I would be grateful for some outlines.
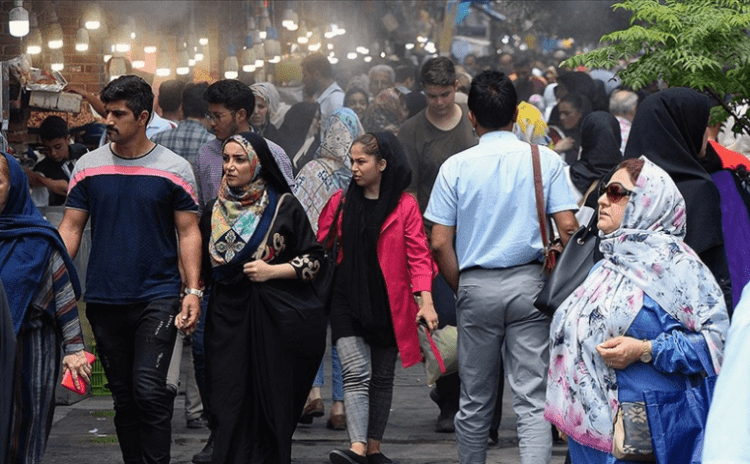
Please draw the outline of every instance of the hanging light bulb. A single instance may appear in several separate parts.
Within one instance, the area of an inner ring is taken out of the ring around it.
[[[139,40],[133,47],[131,55],[131,64],[134,69],[141,69],[145,67],[145,58],[144,49]]]
[[[127,25],[123,25],[117,29],[114,45],[115,51],[122,53],[126,53],[131,50],[130,35],[130,30]]]
[[[177,60],[176,74],[181,75],[185,75],[189,74],[190,70],[190,66],[189,61],[190,60],[188,52],[186,48],[184,48],[178,53]]]
[[[309,41],[308,31],[305,23],[303,21],[300,27],[297,40],[298,43],[303,45],[308,43]]]
[[[259,33],[261,40],[266,40],[268,37],[268,28],[272,27],[269,16],[268,8],[264,8],[262,14],[260,22],[258,26]]]
[[[224,59],[224,75],[226,79],[236,79],[239,74],[239,64],[236,56],[235,55],[235,47],[233,43],[230,43],[229,48],[229,52],[228,56]]]
[[[54,49],[50,56],[50,66],[52,71],[62,71],[64,68],[64,63],[62,51],[58,49]]]
[[[197,62],[203,61],[204,57],[203,46],[199,43],[196,47],[194,56],[194,60]]]
[[[287,8],[284,13],[282,21],[282,26],[286,28],[286,29],[290,31],[294,31],[298,29],[298,16],[291,8]]]
[[[272,28],[268,28],[268,37],[264,44],[265,53],[269,63],[279,63],[281,60],[281,45],[278,39],[278,33],[276,29],[271,27]]]
[[[86,29],[92,30],[96,30],[100,28],[101,22],[101,10],[98,4],[94,3],[90,3],[85,9],[83,18]]]
[[[256,58],[255,64],[257,68],[262,68],[265,63],[265,48],[263,43],[256,43],[254,46],[254,51]]]
[[[137,31],[136,23],[133,17],[128,15],[126,23],[127,35],[130,39],[130,40],[134,40],[135,39],[137,35],[136,31]]]
[[[15,0],[14,3],[15,7],[9,13],[9,33],[15,37],[23,37],[29,34],[30,27],[28,11],[23,8],[23,1],[19,0]]]
[[[63,44],[63,32],[61,27],[58,21],[56,12],[52,11],[50,18],[50,24],[48,30],[48,44],[49,48],[54,50],[62,48]]]
[[[243,58],[242,62],[243,62],[242,70],[247,73],[255,72],[256,68],[255,61],[256,63],[256,58],[254,50],[251,46],[243,50]]]
[[[88,30],[83,27],[78,29],[77,34],[76,32],[75,47],[76,51],[83,52],[87,51],[89,48],[89,37]]]
[[[108,66],[109,73],[110,77],[110,81],[115,79],[127,73],[127,59],[123,55],[119,54],[113,56],[110,60]]]
[[[209,44],[209,40],[206,36],[199,38],[199,44],[203,46],[207,46]]]
[[[168,77],[171,73],[171,62],[169,54],[166,51],[166,47],[162,44],[161,50],[157,56],[157,67],[155,72],[157,76],[162,77]]]
[[[41,54],[43,42],[41,31],[36,26],[36,19],[35,14],[32,14],[32,28],[26,40],[27,47],[26,52],[31,55]]]

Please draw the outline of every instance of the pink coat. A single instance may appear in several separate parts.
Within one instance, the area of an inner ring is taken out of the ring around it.
[[[391,310],[396,341],[404,367],[409,367],[421,361],[422,357],[417,330],[416,317],[419,310],[413,294],[423,291],[431,291],[437,268],[431,255],[424,230],[423,221],[416,199],[409,194],[403,193],[396,208],[384,221],[377,243],[377,254],[385,282]],[[323,241],[331,226],[337,208],[343,197],[343,190],[334,194],[322,211],[319,218],[318,241]],[[341,214],[337,226],[337,235],[341,238]],[[343,250],[340,248],[337,264],[343,259]]]

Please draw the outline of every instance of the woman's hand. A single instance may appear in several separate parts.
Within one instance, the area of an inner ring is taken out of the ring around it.
[[[244,264],[243,271],[250,281],[255,282],[264,282],[273,279],[293,279],[297,277],[295,269],[291,264],[287,263],[271,265],[261,260],[256,260]]]
[[[438,316],[435,310],[430,292],[421,292],[421,302],[420,309],[417,314],[416,319],[417,324],[419,324],[421,319],[424,320],[428,329],[431,333],[438,328],[439,323]]]
[[[63,376],[69,369],[71,372],[73,381],[76,388],[80,389],[79,377],[83,379],[86,383],[90,383],[90,377],[92,370],[91,366],[87,360],[83,350],[65,356],[62,361],[63,369]]]
[[[554,151],[558,152],[558,153],[567,151],[573,148],[574,142],[573,138],[571,137],[567,137],[563,139],[562,139],[555,144],[554,147]]]
[[[597,350],[607,365],[612,368],[620,370],[625,368],[634,362],[639,360],[644,348],[644,341],[630,337],[622,336],[618,336],[602,343],[596,347]]]

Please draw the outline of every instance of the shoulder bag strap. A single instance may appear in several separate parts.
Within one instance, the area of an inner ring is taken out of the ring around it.
[[[544,203],[543,186],[540,161],[539,148],[537,144],[531,144],[533,170],[536,205],[542,238],[543,245],[545,248],[545,255],[546,253],[546,248],[548,245],[548,238],[546,222],[546,217]]]

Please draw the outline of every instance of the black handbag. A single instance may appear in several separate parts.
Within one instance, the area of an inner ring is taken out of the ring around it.
[[[316,275],[313,284],[314,288],[319,300],[323,303],[326,315],[330,314],[331,301],[333,292],[334,277],[337,257],[339,253],[340,243],[337,232],[337,227],[338,219],[343,207],[343,197],[335,213],[331,226],[322,243],[325,250],[322,266]]]
[[[559,257],[555,266],[534,303],[535,307],[542,313],[551,318],[556,310],[579,285],[584,281],[593,265],[597,262],[600,257],[598,251],[599,240],[596,226],[598,215],[595,213],[587,225],[578,229],[571,237]]]

